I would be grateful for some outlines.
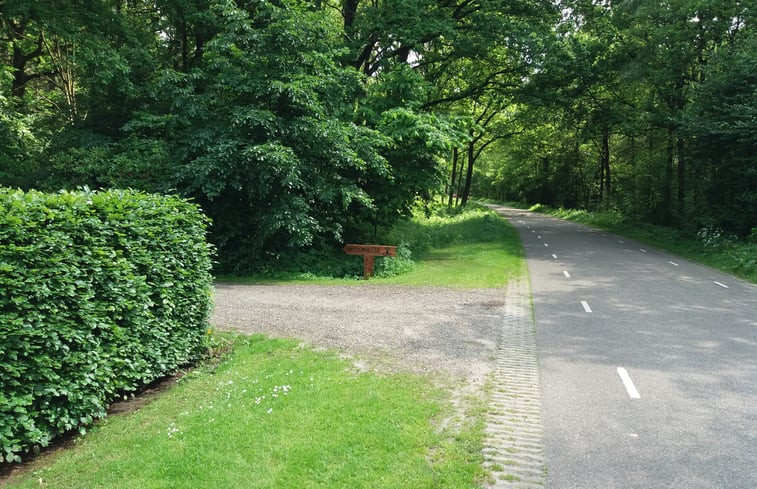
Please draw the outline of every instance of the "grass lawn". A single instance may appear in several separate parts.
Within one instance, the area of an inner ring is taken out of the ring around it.
[[[469,289],[502,287],[513,277],[518,277],[525,273],[525,263],[520,240],[516,232],[509,223],[492,211],[478,208],[470,208],[459,214],[448,216],[415,217],[411,220],[402,222],[387,235],[387,244],[404,244],[411,252],[413,261],[397,274],[382,273],[381,261],[386,258],[376,258],[377,275],[367,282],[360,277],[338,278],[306,272],[280,272],[243,277],[221,276],[217,279],[223,282],[257,284],[265,283],[331,285],[385,284],[419,286],[439,286]],[[336,260],[351,260],[362,267],[362,256],[337,256]]]
[[[467,243],[431,250],[425,258],[419,261],[413,269],[406,274],[390,277],[372,279],[371,283],[421,286],[449,286],[459,288],[491,288],[504,286],[511,277],[518,277],[524,270],[523,260],[520,251],[520,244],[517,239],[492,242]]]
[[[42,459],[21,477],[5,486],[9,488],[192,488],[473,488],[486,475],[481,467],[481,418],[473,415],[464,423],[438,433],[436,423],[450,413],[447,394],[424,378],[401,375],[384,376],[355,372],[349,363],[328,353],[299,348],[295,342],[256,337],[238,337],[233,352],[216,368],[198,369],[135,413],[110,417],[51,461]]]

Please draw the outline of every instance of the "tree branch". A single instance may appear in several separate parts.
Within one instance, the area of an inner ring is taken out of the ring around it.
[[[497,80],[500,76],[511,74],[515,74],[523,71],[528,65],[524,63],[506,69],[495,71],[486,76],[482,82],[471,86],[467,89],[448,96],[426,102],[420,107],[423,109],[429,108],[437,105],[454,102],[479,95],[484,93],[488,90],[494,88],[504,89],[507,88],[516,88],[521,85],[518,83],[505,83]]]
[[[521,134],[525,131],[522,128],[521,130],[508,132],[510,133],[497,135],[492,138],[486,142],[476,151],[474,160],[478,158],[485,148],[494,142],[517,134]]]

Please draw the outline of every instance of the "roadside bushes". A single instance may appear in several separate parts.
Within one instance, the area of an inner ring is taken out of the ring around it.
[[[208,220],[195,205],[176,197],[150,195],[133,191],[38,193],[0,189],[0,461],[20,461],[20,453],[48,444],[54,436],[89,423],[106,414],[106,407],[115,397],[134,390],[200,357],[206,348],[211,297],[211,249],[205,238]]]
[[[389,243],[403,243],[406,248],[410,250],[413,259],[419,259],[425,257],[433,248],[441,248],[458,244],[469,243],[488,242],[500,239],[507,233],[507,229],[500,221],[494,212],[474,204],[463,207],[450,208],[443,204],[437,203],[431,203],[426,207],[417,206],[412,219],[399,222],[388,232],[385,241]]]

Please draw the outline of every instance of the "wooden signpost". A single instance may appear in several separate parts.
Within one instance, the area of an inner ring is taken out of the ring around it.
[[[367,279],[374,275],[374,256],[396,256],[396,246],[374,245],[346,244],[343,249],[344,252],[349,255],[364,255],[364,277]]]

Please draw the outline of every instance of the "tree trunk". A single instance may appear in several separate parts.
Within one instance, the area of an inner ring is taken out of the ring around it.
[[[181,70],[184,74],[189,72],[189,39],[187,30],[187,26],[186,22],[182,19],[179,26],[180,35],[181,43]]]
[[[605,129],[602,134],[602,137],[600,153],[600,201],[604,201],[605,199],[610,197],[611,190],[610,157],[609,137],[610,138],[609,130]]]
[[[458,148],[454,148],[453,153],[453,162],[451,176],[451,182],[449,188],[449,196],[448,207],[452,207],[453,197],[455,193],[455,186],[457,173],[458,153]]]
[[[31,52],[25,53],[19,44],[23,39],[26,32],[26,25],[23,23],[18,23],[11,21],[10,26],[12,30],[10,37],[12,44],[12,59],[13,77],[11,91],[12,96],[21,98],[25,95],[28,82],[32,80],[43,76],[56,74],[54,73],[45,73],[47,74],[35,73],[29,74],[26,70],[28,62],[39,57],[43,54],[43,48],[44,38],[41,32],[38,37],[35,49]]]
[[[344,0],[343,5],[342,13],[343,17],[343,23],[345,32],[349,33],[355,21],[359,0]]]
[[[598,178],[599,176],[599,196],[598,201],[601,203],[604,199],[604,156],[601,150],[600,152],[599,165]]]
[[[26,71],[26,66],[27,62],[31,57],[22,51],[20,44],[24,37],[26,29],[25,23],[16,23],[11,21],[10,26],[12,30],[10,38],[12,42],[12,60],[13,76],[11,92],[12,96],[21,98],[25,96],[26,85],[28,78]]]
[[[466,205],[469,197],[472,178],[473,168],[475,156],[474,150],[475,148],[475,143],[472,141],[468,143],[468,163],[466,175],[465,184],[462,195],[461,200],[461,205],[464,206]]]
[[[463,182],[462,173],[464,162],[461,162],[460,165],[457,186],[455,201],[455,206],[461,205],[460,204],[460,199],[462,191],[462,186]]]
[[[678,215],[682,217],[684,214],[685,208],[686,172],[686,161],[684,155],[684,139],[678,134],[676,141],[677,170],[678,174],[677,203]]]
[[[48,56],[55,69],[55,79],[52,80],[57,87],[63,92],[66,103],[67,118],[72,124],[77,118],[78,113],[77,102],[77,93],[74,64],[73,60],[76,58],[76,46],[72,42],[70,45],[63,43],[58,39],[50,41],[45,40],[44,45]]]
[[[13,59],[12,63],[13,69],[13,76],[11,94],[15,97],[23,98],[25,94],[27,75],[25,71],[27,58],[19,47],[14,42],[13,49]]]
[[[663,224],[671,224],[672,188],[674,151],[673,136],[673,129],[669,127],[666,148],[667,153],[666,158],[666,163],[665,174],[662,191],[662,206],[663,204],[662,214]]]

